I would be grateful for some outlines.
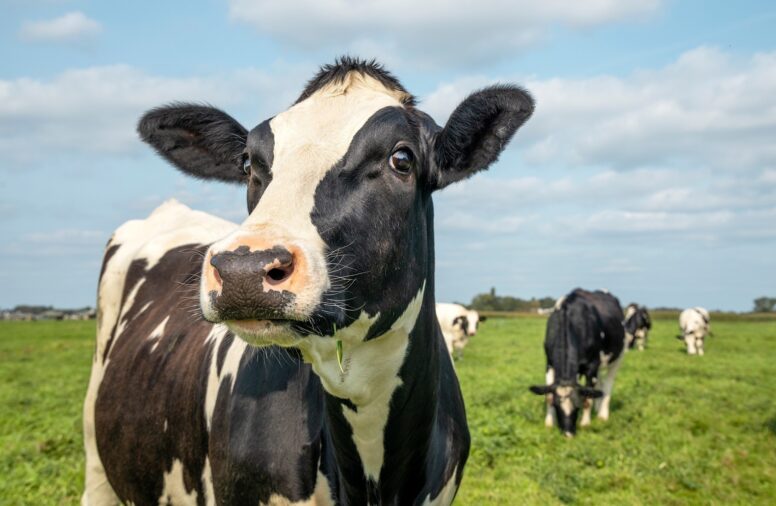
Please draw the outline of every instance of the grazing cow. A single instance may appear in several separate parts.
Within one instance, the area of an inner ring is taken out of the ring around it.
[[[149,111],[139,123],[140,136],[178,169],[194,177],[245,184],[249,217],[239,226],[170,202],[145,219],[121,225],[108,243],[99,284],[99,320],[96,352],[84,410],[86,469],[84,504],[450,504],[460,484],[470,442],[460,388],[435,315],[432,193],[488,167],[534,110],[530,95],[515,86],[498,85],[473,93],[454,110],[443,129],[416,107],[412,96],[378,64],[343,58],[319,71],[292,107],[248,131],[226,114],[212,107],[179,103]]]
[[[685,340],[687,351],[688,355],[704,355],[704,342],[705,338],[710,332],[710,320],[709,313],[705,308],[699,307],[694,307],[683,310],[679,317],[679,323],[681,334],[678,338]]]
[[[598,418],[608,421],[610,401],[615,377],[621,364],[625,345],[624,329],[622,325],[623,315],[618,299],[607,292],[598,291],[592,292],[577,288],[559,301],[548,320],[544,346],[547,360],[546,384],[529,387],[533,393],[546,396],[547,406],[546,425],[550,427],[557,423],[560,430],[569,438],[575,435],[579,408],[583,406],[582,426],[590,425],[592,399],[597,399],[596,406]],[[599,391],[598,386],[599,367],[607,368],[606,375]],[[577,379],[584,375],[585,385],[580,385]]]
[[[626,308],[624,314],[625,318],[624,322],[625,336],[628,350],[636,346],[639,351],[643,351],[646,345],[648,334],[652,326],[651,319],[646,307],[631,302]]]
[[[452,355],[455,353],[459,358],[462,353],[463,348],[467,345],[470,337],[476,335],[480,322],[486,321],[486,317],[481,317],[476,310],[470,310],[459,304],[445,303],[436,303],[436,312],[448,351]]]

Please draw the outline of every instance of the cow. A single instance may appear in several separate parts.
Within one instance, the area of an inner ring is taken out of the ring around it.
[[[646,307],[631,302],[626,308],[624,312],[625,319],[623,323],[627,345],[626,349],[632,349],[635,345],[639,351],[644,351],[647,342],[648,334],[652,325],[650,316]]]
[[[704,345],[705,337],[710,334],[710,320],[709,313],[705,308],[699,307],[694,307],[683,310],[679,317],[679,324],[681,335],[677,337],[685,341],[687,352],[690,355],[704,355]]]
[[[139,136],[179,170],[197,178],[245,185],[248,216],[239,226],[170,201],[145,219],[127,222],[114,233],[107,246],[99,282],[97,343],[84,409],[86,474],[83,504],[450,504],[460,485],[471,442],[461,392],[435,313],[433,217],[432,193],[489,167],[533,111],[531,95],[515,85],[494,85],[465,97],[442,127],[416,107],[415,98],[380,64],[345,57],[321,68],[290,108],[248,130],[226,113],[207,105],[176,103],[150,110],[139,122]]]
[[[533,393],[546,396],[547,411],[544,425],[551,427],[556,424],[565,436],[573,438],[576,433],[579,408],[584,408],[580,426],[586,426],[591,423],[592,400],[596,399],[596,409],[598,418],[605,421],[609,418],[610,401],[615,377],[621,364],[625,345],[622,310],[618,299],[605,291],[588,291],[578,288],[557,301],[555,309],[548,319],[544,345],[547,363],[545,385],[536,385],[529,387]],[[599,368],[606,368],[606,374],[599,390]],[[580,385],[578,379],[582,375],[585,379],[585,385]]]
[[[449,303],[436,303],[436,313],[445,342],[449,353],[460,358],[463,348],[468,344],[469,338],[475,336],[479,327],[479,323],[484,321],[488,318],[482,316],[475,310],[470,310],[459,304]]]

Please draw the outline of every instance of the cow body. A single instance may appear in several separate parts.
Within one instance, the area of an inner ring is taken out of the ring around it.
[[[576,289],[558,301],[555,310],[549,317],[544,345],[547,362],[546,375],[546,385],[530,387],[534,393],[545,395],[547,399],[547,412],[545,423],[548,427],[556,424],[565,435],[570,437],[575,434],[579,407],[583,408],[581,426],[587,425],[591,422],[592,399],[597,399],[596,406],[598,418],[608,421],[610,401],[615,377],[621,364],[625,343],[623,324],[623,314],[617,299],[609,293]],[[600,369],[606,369],[604,380],[599,382]],[[585,377],[585,386],[578,384],[578,377]]]
[[[480,316],[476,310],[470,310],[459,304],[447,303],[436,303],[436,313],[444,338],[449,354],[460,356],[464,347],[468,344],[470,338],[477,334],[479,323],[487,318]]]
[[[625,329],[627,349],[635,347],[640,351],[645,350],[649,332],[651,328],[651,319],[646,307],[631,302],[626,308],[624,312],[625,319],[623,324]]]
[[[704,355],[704,345],[705,337],[710,333],[710,319],[708,311],[704,308],[700,307],[694,307],[683,310],[679,317],[679,324],[682,335],[679,337],[685,341],[687,352],[690,355]]]
[[[98,294],[99,318],[97,344],[84,411],[86,474],[83,504],[451,504],[460,483],[469,449],[469,435],[460,388],[435,315],[432,192],[486,168],[532,111],[530,96],[516,87],[492,87],[467,97],[442,128],[414,106],[414,100],[395,78],[373,63],[345,58],[320,70],[292,107],[248,131],[224,112],[202,105],[176,104],[149,111],[139,123],[140,136],[181,171],[196,177],[246,185],[248,216],[240,226],[169,202],[146,219],[129,222],[118,229],[107,246]]]

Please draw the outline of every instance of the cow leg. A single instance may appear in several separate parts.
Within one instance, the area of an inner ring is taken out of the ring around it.
[[[101,364],[94,362],[83,411],[84,443],[86,456],[84,492],[81,499],[82,506],[95,506],[120,505],[119,500],[108,481],[107,476],[99,455],[97,447],[95,425],[95,405],[98,389],[103,376],[103,369]]]
[[[602,383],[602,388],[603,396],[596,401],[596,409],[598,418],[605,421],[609,419],[609,408],[611,396],[616,375],[622,361],[623,355],[622,353],[616,360],[608,365],[605,378]]]
[[[556,425],[555,414],[553,407],[553,394],[546,394],[546,408],[545,427],[552,427]],[[548,368],[546,374],[546,384],[550,385],[554,384],[554,368]]]
[[[645,334],[643,330],[638,330],[636,334],[636,344],[639,351],[643,351],[645,347],[646,338]]]
[[[687,353],[690,355],[695,355],[697,352],[696,341],[694,333],[690,333],[685,336],[685,340],[687,347]]]
[[[589,426],[591,422],[591,417],[593,404],[593,400],[585,396],[583,404],[583,410],[582,417],[580,422],[580,426]],[[586,386],[595,388],[597,381],[597,369],[594,373],[586,375]]]
[[[697,353],[700,357],[704,355],[704,341],[703,337],[696,339],[696,345]]]

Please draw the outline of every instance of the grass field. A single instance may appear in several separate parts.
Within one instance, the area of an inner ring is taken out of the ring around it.
[[[545,319],[540,317],[490,318],[456,364],[466,399],[474,446],[456,504],[474,505],[553,504],[775,504],[776,496],[776,322],[758,319],[731,319],[712,323],[716,335],[708,341],[706,357],[687,357],[676,339],[676,319],[656,319],[648,351],[628,353],[615,385],[610,422],[595,421],[572,441],[543,426],[543,399],[528,393],[527,386],[543,381],[544,363],[542,347]],[[94,332],[94,322],[0,322],[0,505],[31,504],[75,504],[79,499],[82,481],[81,405],[89,374]]]

